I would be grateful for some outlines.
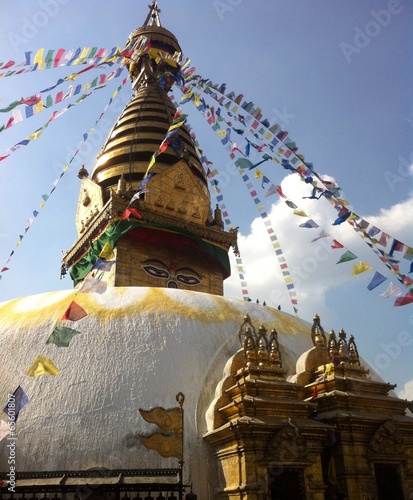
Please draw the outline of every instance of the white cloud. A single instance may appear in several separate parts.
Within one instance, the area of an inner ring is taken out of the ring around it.
[[[408,381],[404,384],[404,385],[403,389],[398,394],[401,399],[413,400],[413,379]]]
[[[310,217],[301,217],[293,214],[293,210],[286,205],[282,199],[273,203],[269,212],[270,219],[293,280],[298,296],[298,307],[300,316],[307,319],[317,313],[321,315],[327,313],[330,317],[335,315],[327,306],[326,299],[329,291],[340,286],[353,286],[362,282],[365,288],[373,276],[370,271],[363,276],[352,276],[353,265],[362,260],[389,278],[388,271],[374,252],[347,222],[336,227],[331,224],[337,216],[337,212],[325,198],[315,200],[302,198],[311,194],[311,187],[302,181],[295,175],[289,175],[282,181],[282,189],[285,195]],[[257,217],[252,223],[248,234],[240,234],[238,240],[250,297],[254,301],[258,299],[272,307],[282,306],[283,311],[292,312],[292,306],[276,254],[261,218]],[[387,209],[382,209],[379,215],[366,217],[368,221],[396,237],[401,233],[400,239],[413,232],[413,219],[407,215],[413,213],[413,198]],[[225,296],[240,298],[241,292],[235,259],[232,255],[232,263],[233,275],[225,282]],[[346,249],[352,251],[358,258],[348,263],[336,264]],[[312,229],[298,227],[310,218],[321,227]],[[312,243],[311,240],[319,236],[323,229],[331,236]],[[333,237],[345,247],[340,249],[331,249]]]

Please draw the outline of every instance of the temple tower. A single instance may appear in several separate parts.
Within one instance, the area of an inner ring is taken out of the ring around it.
[[[223,295],[223,280],[230,275],[228,252],[230,246],[236,247],[236,233],[224,231],[219,209],[211,210],[207,179],[189,131],[183,123],[186,117],[177,109],[167,94],[175,82],[182,84],[183,76],[180,65],[181,49],[174,35],[161,26],[157,2],[153,1],[144,24],[130,35],[125,53],[125,62],[128,66],[134,94],[116,122],[98,156],[90,177],[84,166],[80,171],[81,186],[76,219],[78,240],[64,256],[64,266],[68,268],[75,285],[82,283],[86,276],[103,277],[109,286],[149,286],[190,289],[219,295]],[[103,259],[114,262],[109,272],[99,275],[99,262]]]

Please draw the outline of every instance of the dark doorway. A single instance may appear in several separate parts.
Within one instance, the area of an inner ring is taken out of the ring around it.
[[[285,468],[281,467],[279,468],[269,468],[269,487],[271,500],[306,500],[303,473],[303,469],[295,468]]]
[[[404,496],[402,484],[398,466],[390,464],[375,464],[374,466],[377,490],[378,494],[378,500],[386,500],[390,499],[399,500],[404,500]]]

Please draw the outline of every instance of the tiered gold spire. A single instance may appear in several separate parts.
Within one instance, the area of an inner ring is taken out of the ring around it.
[[[222,218],[219,208],[212,214],[206,176],[187,128],[180,122],[166,142],[173,121],[180,113],[167,95],[174,83],[184,81],[180,65],[182,57],[179,43],[173,34],[161,26],[157,2],[153,1],[144,24],[130,35],[126,49],[130,76],[134,94],[112,129],[97,159],[90,179],[84,167],[79,174],[81,185],[76,221],[79,237],[77,243],[64,255],[64,261],[76,285],[81,283],[101,257],[117,261],[103,277],[109,286],[151,286],[188,289],[223,295],[223,280],[231,274],[227,251],[230,246],[236,247],[236,232],[227,233],[223,229]],[[146,184],[145,189],[140,186],[143,180]],[[130,218],[131,208],[134,215]]]
[[[160,11],[155,0],[150,7],[149,13],[143,26],[135,30],[129,37],[128,46],[134,47],[128,67],[135,94],[118,119],[100,153],[92,173],[92,180],[101,186],[104,192],[104,202],[110,197],[110,189],[115,189],[122,174],[130,191],[135,191],[145,175],[150,159],[165,137],[176,111],[175,107],[167,95],[179,70],[178,60],[181,53],[181,48],[175,36],[169,31],[161,26],[159,15]],[[183,126],[174,142],[158,159],[150,171],[155,174],[162,172],[182,158],[186,160],[203,189],[207,193],[207,183],[204,171],[195,150],[193,142],[187,129]]]

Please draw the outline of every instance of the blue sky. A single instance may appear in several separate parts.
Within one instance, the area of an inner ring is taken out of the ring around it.
[[[184,52],[200,74],[244,96],[262,109],[264,116],[286,129],[307,161],[312,162],[317,172],[335,178],[353,211],[403,242],[413,247],[413,165],[412,37],[413,5],[411,1],[267,0],[170,0],[160,1],[162,24],[176,35]],[[0,300],[71,287],[70,279],[59,280],[61,252],[69,248],[77,238],[74,224],[79,187],[77,172],[83,162],[89,171],[109,129],[132,93],[127,82],[42,209],[38,206],[82,141],[83,133],[90,131],[123,77],[119,77],[53,122],[39,138],[0,163],[0,267],[5,266],[11,251],[16,250],[0,283]],[[302,219],[294,215],[276,195],[266,199],[258,181],[257,186],[290,269],[298,295],[298,316],[310,321],[317,312],[326,331],[343,329],[355,335],[360,354],[370,361],[384,379],[398,384],[398,391],[413,378],[411,359],[413,351],[413,305],[395,308],[392,299],[381,297],[388,283],[368,292],[373,270],[352,278],[351,271],[354,262],[336,265],[341,251],[332,251],[327,238],[311,244],[322,228],[391,281],[380,261],[348,224],[332,227],[336,214],[325,200],[305,200],[309,188],[295,176],[269,162],[261,167],[265,175],[320,225],[320,229],[299,229]],[[23,61],[26,50],[123,46],[131,32],[143,23],[148,11],[148,1],[1,0],[0,7],[3,28],[0,34],[0,61]],[[279,266],[253,201],[223,147],[201,115],[187,103],[188,118],[205,153],[219,171],[222,190],[232,223],[240,228],[240,245],[250,296],[293,313]],[[0,107],[37,93],[81,67],[51,69],[0,79]],[[0,133],[0,155],[45,123],[52,112],[47,110]],[[236,269],[226,285],[227,296],[242,298]],[[34,210],[40,211],[27,233],[23,233]],[[102,72],[90,73],[78,78],[83,84]],[[24,236],[18,249],[19,234]]]

